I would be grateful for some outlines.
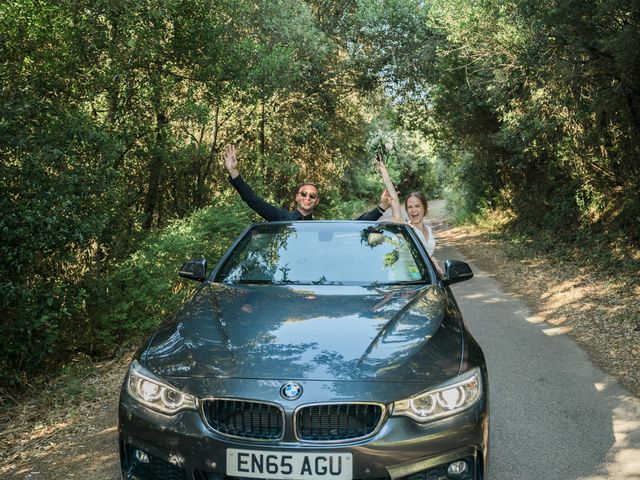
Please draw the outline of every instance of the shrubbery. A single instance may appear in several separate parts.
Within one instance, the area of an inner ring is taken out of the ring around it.
[[[88,275],[73,285],[42,282],[31,289],[21,286],[5,287],[6,296],[3,301],[11,305],[21,305],[25,308],[13,316],[14,323],[3,322],[1,335],[7,340],[0,345],[3,360],[0,380],[4,386],[16,386],[25,375],[32,375],[65,359],[69,354],[83,352],[96,356],[113,354],[116,350],[128,347],[145,335],[185,298],[193,285],[179,279],[177,272],[182,263],[193,258],[207,258],[210,265],[214,265],[235,238],[252,221],[248,210],[234,198],[233,202],[220,203],[200,210],[185,219],[175,221],[162,230],[148,236],[134,253],[108,267],[106,272],[96,277]],[[51,295],[39,302],[40,295]]]
[[[196,258],[206,258],[211,268],[215,264],[238,234],[251,223],[247,209],[233,203],[229,205],[215,205],[198,211],[187,218],[175,221],[160,232],[150,236],[134,254],[115,265],[111,273],[95,283],[90,290],[89,317],[93,319],[90,323],[92,330],[91,338],[95,343],[91,350],[110,350],[138,339],[149,332],[166,315],[180,304],[196,284],[179,279],[177,272],[183,262]]]

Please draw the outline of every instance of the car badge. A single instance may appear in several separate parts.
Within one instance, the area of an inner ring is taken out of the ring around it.
[[[285,384],[280,388],[280,393],[283,398],[287,400],[296,400],[301,396],[303,392],[303,388],[299,383],[295,382],[289,382]]]

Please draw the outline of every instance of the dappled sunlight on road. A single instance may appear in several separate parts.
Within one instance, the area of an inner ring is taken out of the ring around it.
[[[544,329],[543,332],[544,333],[549,336],[563,335],[568,333],[572,330],[571,329],[570,327],[556,327],[558,328],[554,328]]]
[[[585,273],[545,267],[543,262],[521,262],[497,255],[472,237],[454,229],[454,233],[440,232],[439,249],[446,257],[470,261],[475,274],[473,280],[452,286],[469,327],[485,351],[491,388],[492,478],[546,479],[553,480],[640,480],[640,400],[627,392],[611,377],[603,373],[574,342],[575,338],[583,339],[588,336],[604,347],[603,353],[614,357],[619,348],[638,350],[638,343],[623,322],[635,321],[633,314],[638,308],[638,299],[618,294],[629,286],[617,278],[594,278]],[[468,241],[474,255],[464,256],[455,250]],[[619,343],[600,343],[600,337],[610,340],[612,331],[622,339]],[[501,273],[491,278],[476,262]],[[621,363],[617,374],[638,374]],[[530,270],[535,263],[549,274],[544,276]],[[488,263],[480,256],[487,251]]]
[[[486,295],[479,293],[475,293],[471,294],[464,296],[464,298],[473,300],[482,298]]]
[[[483,302],[484,303],[501,303],[506,302],[504,298],[495,297],[485,298],[487,296],[479,293],[475,293],[473,294],[465,295],[461,295],[460,298],[464,298],[470,300],[479,300]]]
[[[544,323],[545,321],[546,320],[542,317],[538,315],[525,315],[525,319],[530,323],[537,324]]]
[[[608,400],[618,405],[612,409],[612,421],[613,433],[615,442],[610,449],[607,456],[607,461],[599,472],[591,476],[583,477],[579,480],[636,480],[640,479],[640,400],[634,396],[626,395],[616,395]],[[612,388],[618,391],[618,386],[610,380],[595,385],[597,390],[605,394]]]
[[[501,303],[505,302],[505,300],[500,298],[494,297],[492,298],[491,298],[483,300],[484,303],[494,304],[497,303]]]

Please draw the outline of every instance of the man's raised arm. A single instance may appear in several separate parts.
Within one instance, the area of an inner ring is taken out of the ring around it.
[[[378,206],[370,211],[366,212],[359,216],[356,220],[371,221],[375,221],[379,219],[383,214],[391,205],[391,198],[386,188],[381,195],[380,200]]]
[[[239,194],[243,201],[252,209],[267,221],[290,220],[291,214],[285,209],[279,208],[272,205],[257,196],[250,186],[243,179],[239,171],[235,145],[227,145],[221,155],[224,165],[230,176],[230,182]]]

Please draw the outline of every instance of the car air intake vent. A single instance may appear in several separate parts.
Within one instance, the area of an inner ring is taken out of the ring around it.
[[[299,439],[307,441],[336,441],[351,440],[369,436],[375,432],[383,416],[383,409],[379,404],[335,404],[315,405],[301,408],[296,414],[296,434]]]
[[[283,411],[277,406],[270,404],[237,400],[215,399],[203,401],[203,410],[205,418],[210,428],[224,435],[229,436],[249,439],[272,440],[282,439],[283,434],[284,418]]]

